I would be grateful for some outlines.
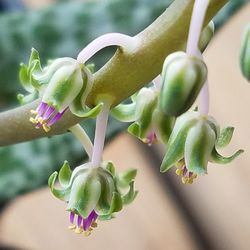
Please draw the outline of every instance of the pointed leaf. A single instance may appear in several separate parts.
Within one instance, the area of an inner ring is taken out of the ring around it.
[[[122,188],[128,187],[132,180],[133,181],[135,178],[137,173],[137,169],[131,169],[133,168],[129,169],[123,172],[118,175],[118,185]]]
[[[121,196],[118,192],[114,192],[113,195],[110,208],[109,214],[111,214],[115,212],[119,212],[121,209],[122,211],[123,203]]]

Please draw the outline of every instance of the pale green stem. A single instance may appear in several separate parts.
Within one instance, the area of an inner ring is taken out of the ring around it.
[[[91,159],[93,151],[93,145],[89,137],[85,131],[81,126],[80,124],[77,124],[73,126],[69,128],[69,129],[80,142],[88,155],[89,158]]]

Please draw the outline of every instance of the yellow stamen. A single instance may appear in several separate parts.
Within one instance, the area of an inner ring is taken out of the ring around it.
[[[38,120],[32,117],[30,117],[29,121],[34,124],[38,124]]]
[[[95,222],[92,222],[91,225],[91,227],[95,228],[99,225]]]
[[[175,173],[177,174],[175,175],[182,176],[183,174],[183,170],[181,169],[176,169]]]
[[[50,129],[50,125],[49,127],[45,121],[42,125],[43,128],[45,132],[49,132],[51,128]]]
[[[87,230],[89,231],[85,231],[84,233],[85,234],[83,235],[87,237],[91,235],[91,231]]]
[[[193,179],[191,178],[188,179],[188,184],[193,184]]]
[[[186,177],[182,177],[182,182],[183,184],[187,184],[188,182],[188,178]]]
[[[78,227],[75,229],[75,233],[80,234],[83,232],[83,231],[82,227]]]
[[[39,113],[35,110],[30,110],[30,113],[34,115],[37,115]]]
[[[73,225],[69,225],[68,228],[68,229],[72,230],[76,229],[76,226],[72,224]]]

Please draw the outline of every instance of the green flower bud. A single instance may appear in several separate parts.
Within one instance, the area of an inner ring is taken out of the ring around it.
[[[185,112],[192,106],[198,95],[202,87],[206,80],[207,76],[207,68],[205,64],[201,59],[194,57],[188,55],[183,52],[175,52],[167,57],[165,61],[163,66],[162,79],[162,87],[160,97],[160,107],[163,112],[167,115],[174,116],[178,116]]]
[[[142,88],[138,93],[131,98],[133,102],[130,104],[121,104],[116,107],[112,110],[112,115],[117,119],[124,122],[134,122],[128,127],[128,132],[141,140],[146,144],[151,145],[158,140],[159,140],[165,143],[168,139],[174,122],[174,118],[166,115],[158,108],[159,95],[159,91],[154,88]]]
[[[241,49],[240,54],[240,65],[242,73],[247,80],[250,81],[250,25],[248,25],[245,30],[242,41]]]
[[[210,21],[208,25],[202,30],[199,42],[199,48],[201,52],[205,51],[205,50],[213,37],[214,33],[214,29],[215,29],[213,21]]]
[[[68,203],[67,209],[70,213],[70,220],[71,224],[70,229],[74,229],[76,233],[81,233],[83,232],[88,235],[96,224],[97,218],[102,219],[110,219],[113,217],[113,213],[120,211],[123,207],[125,205],[133,201],[138,192],[134,190],[134,179],[136,175],[136,170],[131,169],[122,174],[116,175],[114,165],[110,162],[104,162],[99,166],[93,167],[90,162],[78,167],[72,172],[67,162],[65,162],[60,171],[59,174],[56,172],[51,175],[48,182],[50,188],[53,194],[58,198]],[[60,189],[55,187],[55,183],[57,176],[61,187]],[[75,216],[77,216],[77,220],[75,224]]]
[[[231,162],[231,161],[244,151],[239,149],[236,153],[229,157],[222,157],[217,151],[216,147],[218,143],[222,146],[227,145],[227,142],[230,141],[229,136],[225,136],[225,133],[229,134],[231,132],[220,131],[219,127],[213,117],[203,115],[195,111],[190,111],[177,118],[175,125],[170,137],[166,153],[161,166],[161,172],[164,172],[171,168],[175,165],[177,168],[176,173],[182,177],[182,182],[191,184],[198,175],[207,173],[207,165],[209,161],[215,162],[223,164]],[[220,142],[222,137],[225,138],[223,143]]]

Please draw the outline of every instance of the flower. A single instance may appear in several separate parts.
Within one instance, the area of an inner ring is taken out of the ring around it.
[[[68,57],[60,58],[50,61],[48,65],[42,69],[38,52],[33,48],[28,65],[21,64],[19,75],[20,80],[25,89],[32,94],[25,97],[21,95],[18,96],[19,100],[24,103],[31,101],[33,97],[41,97],[41,101],[36,110],[31,110],[32,117],[30,119],[31,122],[36,125],[36,128],[42,128],[47,132],[50,130],[51,126],[59,120],[68,109],[74,114],[81,117],[95,117],[100,111],[102,104],[98,105],[92,109],[88,108],[85,103],[87,97],[92,87],[92,75],[89,69],[85,65],[80,63],[76,60]]]
[[[67,209],[70,214],[70,224],[69,228],[77,233],[84,233],[87,237],[96,226],[97,228],[97,219],[106,220],[113,218],[113,214],[121,210],[126,205],[132,202],[138,193],[134,189],[134,179],[136,175],[136,170],[130,169],[119,175],[115,173],[115,168],[111,162],[104,162],[99,166],[93,167],[90,163],[86,163],[78,167],[72,172],[70,169],[69,164],[65,161],[59,173],[55,172],[50,176],[48,183],[51,190],[54,195],[67,203]],[[62,187],[61,189],[55,188],[55,182],[58,175],[59,182]]]
[[[198,175],[207,173],[207,165],[209,161],[221,164],[225,164],[230,162],[243,152],[243,150],[239,150],[230,157],[223,157],[217,152],[217,148],[226,146],[232,138],[233,128],[229,127],[221,130],[212,116],[203,115],[196,111],[190,111],[177,118],[175,125],[169,139],[165,156],[161,165],[161,172],[165,172],[175,165],[177,169],[176,174],[182,177],[182,182],[185,184],[191,184]]]
[[[150,146],[159,140],[164,143],[166,143],[169,137],[175,119],[164,114],[159,108],[159,92],[156,88],[152,87],[147,88],[143,87],[137,94],[132,97],[132,103],[128,104],[121,104],[116,107],[112,110],[112,115],[118,120],[124,122],[133,122],[128,128],[128,132],[138,138],[143,142]]]

